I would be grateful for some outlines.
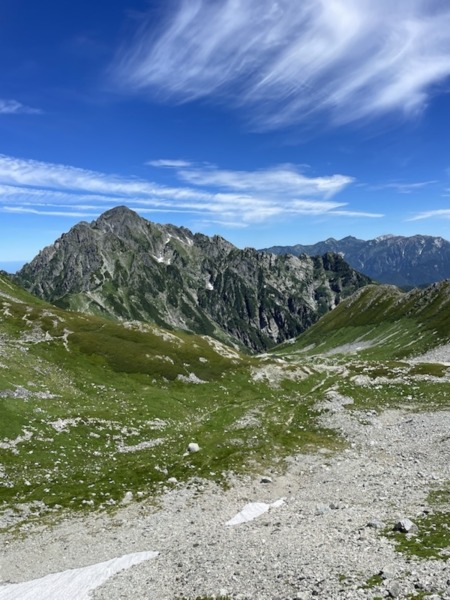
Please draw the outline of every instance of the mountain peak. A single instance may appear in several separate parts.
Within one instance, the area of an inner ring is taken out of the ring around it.
[[[132,219],[139,220],[142,218],[136,212],[124,205],[120,205],[106,211],[99,216],[95,222],[96,223],[115,221],[122,221],[126,219]]]
[[[362,240],[353,236],[349,236],[351,235],[345,237],[338,241],[343,242],[361,242]]]
[[[293,257],[285,258],[258,252],[253,249],[240,250],[219,236],[210,237],[171,225],[162,225],[149,222],[126,207],[121,206],[108,211],[91,224],[84,223],[71,230],[19,272],[17,278],[27,289],[65,308],[128,319],[156,322],[159,326],[184,329],[239,343],[259,352],[298,334],[356,289],[368,283],[369,280],[329,254],[326,258]]]

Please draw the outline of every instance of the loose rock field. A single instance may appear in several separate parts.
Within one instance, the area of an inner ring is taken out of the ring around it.
[[[26,581],[68,569],[94,564],[133,552],[158,551],[157,557],[121,572],[92,593],[95,600],[117,600],[121,598],[171,600],[180,598],[225,597],[244,600],[356,599],[388,597],[450,599],[450,577],[449,548],[443,548],[441,559],[425,560],[396,551],[395,540],[404,534],[386,535],[400,519],[407,518],[414,522],[438,508],[429,505],[429,491],[445,488],[450,478],[450,411],[420,412],[390,410],[380,413],[347,410],[339,399],[327,397],[320,419],[324,425],[338,430],[347,440],[349,447],[334,454],[328,450],[290,457],[285,474],[261,473],[269,477],[235,479],[227,492],[210,483],[195,480],[189,485],[176,485],[160,499],[157,505],[130,503],[111,516],[104,514],[68,519],[53,527],[37,527],[24,540],[5,536],[0,554],[2,582]],[[224,526],[249,502],[272,502],[284,500],[254,520],[235,526]],[[0,598],[6,598],[8,588],[0,585]]]

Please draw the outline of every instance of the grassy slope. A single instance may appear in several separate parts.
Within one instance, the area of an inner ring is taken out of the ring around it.
[[[439,345],[450,342],[450,279],[422,290],[417,289],[405,294],[393,286],[367,286],[342,303],[303,334],[293,343],[280,346],[275,350],[275,354],[309,356],[329,354],[357,354],[360,358],[372,360],[399,360],[420,354]]]
[[[409,362],[410,358],[450,342],[450,281],[445,281],[424,290],[414,290],[406,294],[392,286],[368,286],[344,301],[292,343],[279,346],[273,354],[293,362],[312,363],[316,369],[320,365],[329,367],[321,387],[316,388],[316,394],[331,388],[346,396],[350,396],[354,401],[353,409],[364,409],[381,410],[385,407],[412,407],[425,410],[446,408],[450,406],[449,368],[441,364]]]
[[[441,410],[450,408],[450,376],[446,365],[410,364],[405,357],[449,341],[449,282],[404,295],[393,287],[379,286],[362,290],[334,310],[292,344],[278,348],[275,356],[247,357],[203,337],[162,330],[153,325],[127,325],[75,313],[69,313],[34,298],[0,276],[0,483],[0,507],[20,511],[25,502],[42,501],[51,510],[107,507],[121,501],[128,490],[147,498],[165,486],[170,476],[184,482],[197,475],[226,483],[228,472],[260,472],[271,465],[282,468],[282,458],[299,451],[320,446],[336,447],[340,442],[332,432],[317,427],[313,405],[331,389],[355,400],[350,410],[382,409],[388,407]],[[443,541],[428,537],[423,544],[405,550],[412,553],[439,553]],[[377,344],[354,353],[354,342],[362,337]],[[199,453],[185,456],[187,445],[193,440],[202,446]],[[192,374],[205,382],[194,384],[176,378]],[[278,375],[282,375],[277,388],[267,382]],[[444,507],[435,519],[448,519]],[[329,350],[338,350],[339,354],[319,355]],[[440,525],[432,519],[430,528]]]
[[[307,395],[321,376],[312,369],[311,376],[302,382],[285,381],[276,389],[251,377],[251,371],[263,365],[258,359],[243,356],[209,339],[182,333],[166,332],[154,326],[125,325],[90,316],[66,312],[42,302],[16,287],[6,278],[0,276],[0,477],[4,485],[0,491],[0,509],[42,500],[49,508],[67,507],[78,509],[110,505],[119,502],[127,491],[140,492],[144,496],[160,488],[170,476],[184,481],[196,475],[226,482],[228,471],[259,471],[284,456],[312,444],[329,445],[335,443],[332,434],[315,426],[311,407],[314,399]],[[186,446],[193,441],[200,443],[200,452],[185,457]],[[193,376],[204,383],[189,383],[178,378]]]

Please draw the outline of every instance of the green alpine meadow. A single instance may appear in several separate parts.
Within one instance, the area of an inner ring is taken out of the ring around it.
[[[0,278],[1,341],[0,352],[0,448],[2,469],[1,512],[25,512],[27,516],[66,509],[83,510],[113,507],[131,493],[135,499],[152,498],[172,481],[187,481],[193,478],[208,478],[226,485],[231,476],[244,472],[256,472],[268,465],[282,465],[282,458],[301,448],[334,447],[340,443],[331,432],[322,429],[314,423],[313,396],[307,396],[321,378],[320,371],[275,360],[243,354],[213,338],[176,331],[166,331],[155,325],[138,322],[120,322],[63,310],[47,304],[17,287],[7,276]],[[188,450],[189,443],[198,443],[202,451],[190,454]]]

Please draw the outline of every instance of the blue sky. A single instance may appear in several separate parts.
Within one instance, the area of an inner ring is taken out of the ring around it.
[[[341,238],[349,234],[366,240],[388,233],[403,235],[426,234],[450,238],[450,5],[447,0],[158,0],[80,0],[76,3],[27,0],[1,0],[0,17],[0,267],[12,271],[81,220],[91,221],[110,207],[126,204],[151,221],[181,225],[210,235],[219,234],[240,247],[313,243],[330,237]]]

